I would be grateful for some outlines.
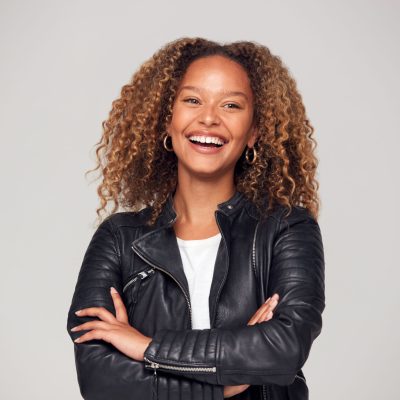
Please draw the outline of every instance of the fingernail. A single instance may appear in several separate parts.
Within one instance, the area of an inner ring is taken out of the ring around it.
[[[77,327],[73,327],[72,329],[71,327],[71,331],[76,331],[77,329]]]
[[[114,293],[118,293],[116,289],[114,287],[110,287],[110,289],[111,293],[116,294]]]
[[[271,297],[270,297],[264,302],[267,303],[268,301],[268,299],[269,301]]]
[[[76,313],[74,314],[78,314],[77,315],[81,313],[82,310],[78,310],[74,312]]]
[[[75,339],[74,342],[79,342],[80,341],[80,337],[79,337]]]
[[[271,310],[267,315],[267,318],[271,317],[273,313]]]

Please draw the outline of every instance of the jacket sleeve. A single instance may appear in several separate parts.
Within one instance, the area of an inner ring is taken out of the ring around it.
[[[269,384],[290,385],[295,379],[296,374],[306,362],[314,339],[320,334],[322,327],[322,313],[325,307],[324,258],[323,245],[319,225],[305,208],[298,207],[293,209],[290,215],[280,219],[272,249],[272,256],[269,278],[269,294],[278,293],[280,297],[272,319],[253,325],[230,329],[219,328],[186,330],[161,330],[156,333],[145,352],[146,368],[155,368],[213,384],[226,385],[248,384],[255,385]]]
[[[122,399],[140,399],[151,398],[151,375],[144,367],[143,362],[134,360],[124,354],[107,342],[98,339],[80,343],[74,343],[74,351],[77,376],[81,394],[84,399],[91,400],[111,399],[115,400]],[[113,285],[121,294],[120,265],[120,255],[112,224],[108,218],[99,225],[93,236],[85,253],[78,277],[68,315],[67,328],[70,337],[73,340],[89,331],[70,332],[72,327],[97,318],[87,316],[81,317],[75,316],[75,311],[89,307],[104,307],[115,315],[115,310],[109,289]]]

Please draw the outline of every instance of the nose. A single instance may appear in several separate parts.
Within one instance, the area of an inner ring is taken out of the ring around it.
[[[220,123],[220,120],[217,109],[216,110],[217,106],[211,105],[205,105],[202,110],[202,111],[199,116],[199,122],[207,126],[211,126]]]

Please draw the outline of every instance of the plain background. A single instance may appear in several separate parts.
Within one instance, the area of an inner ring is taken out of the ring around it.
[[[320,222],[324,242],[326,263],[326,308],[323,315],[323,331],[314,343],[304,370],[312,399],[392,399],[398,396],[399,324],[399,180],[398,176],[400,63],[399,58],[399,33],[400,2],[396,1],[176,1],[145,2],[123,1],[0,1],[1,173],[1,330],[0,399],[80,399],[72,342],[66,329],[67,314],[83,256],[93,232],[98,202],[93,174],[85,179],[84,172],[95,166],[93,149],[101,134],[101,122],[106,119],[113,101],[138,67],[165,43],[183,36],[199,36],[219,41],[252,40],[265,45],[282,58],[296,80],[315,131],[318,147],[320,192],[322,203]]]

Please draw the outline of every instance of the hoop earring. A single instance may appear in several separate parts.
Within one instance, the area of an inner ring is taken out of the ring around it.
[[[248,164],[253,165],[257,158],[257,153],[254,146],[251,148],[253,151],[253,156],[251,162],[249,159],[249,147],[247,147],[245,155],[246,160]]]
[[[166,142],[169,136],[168,134],[164,137],[163,144],[164,148],[169,152],[173,152],[173,147],[169,148],[167,146]],[[172,143],[171,144],[172,146]]]

